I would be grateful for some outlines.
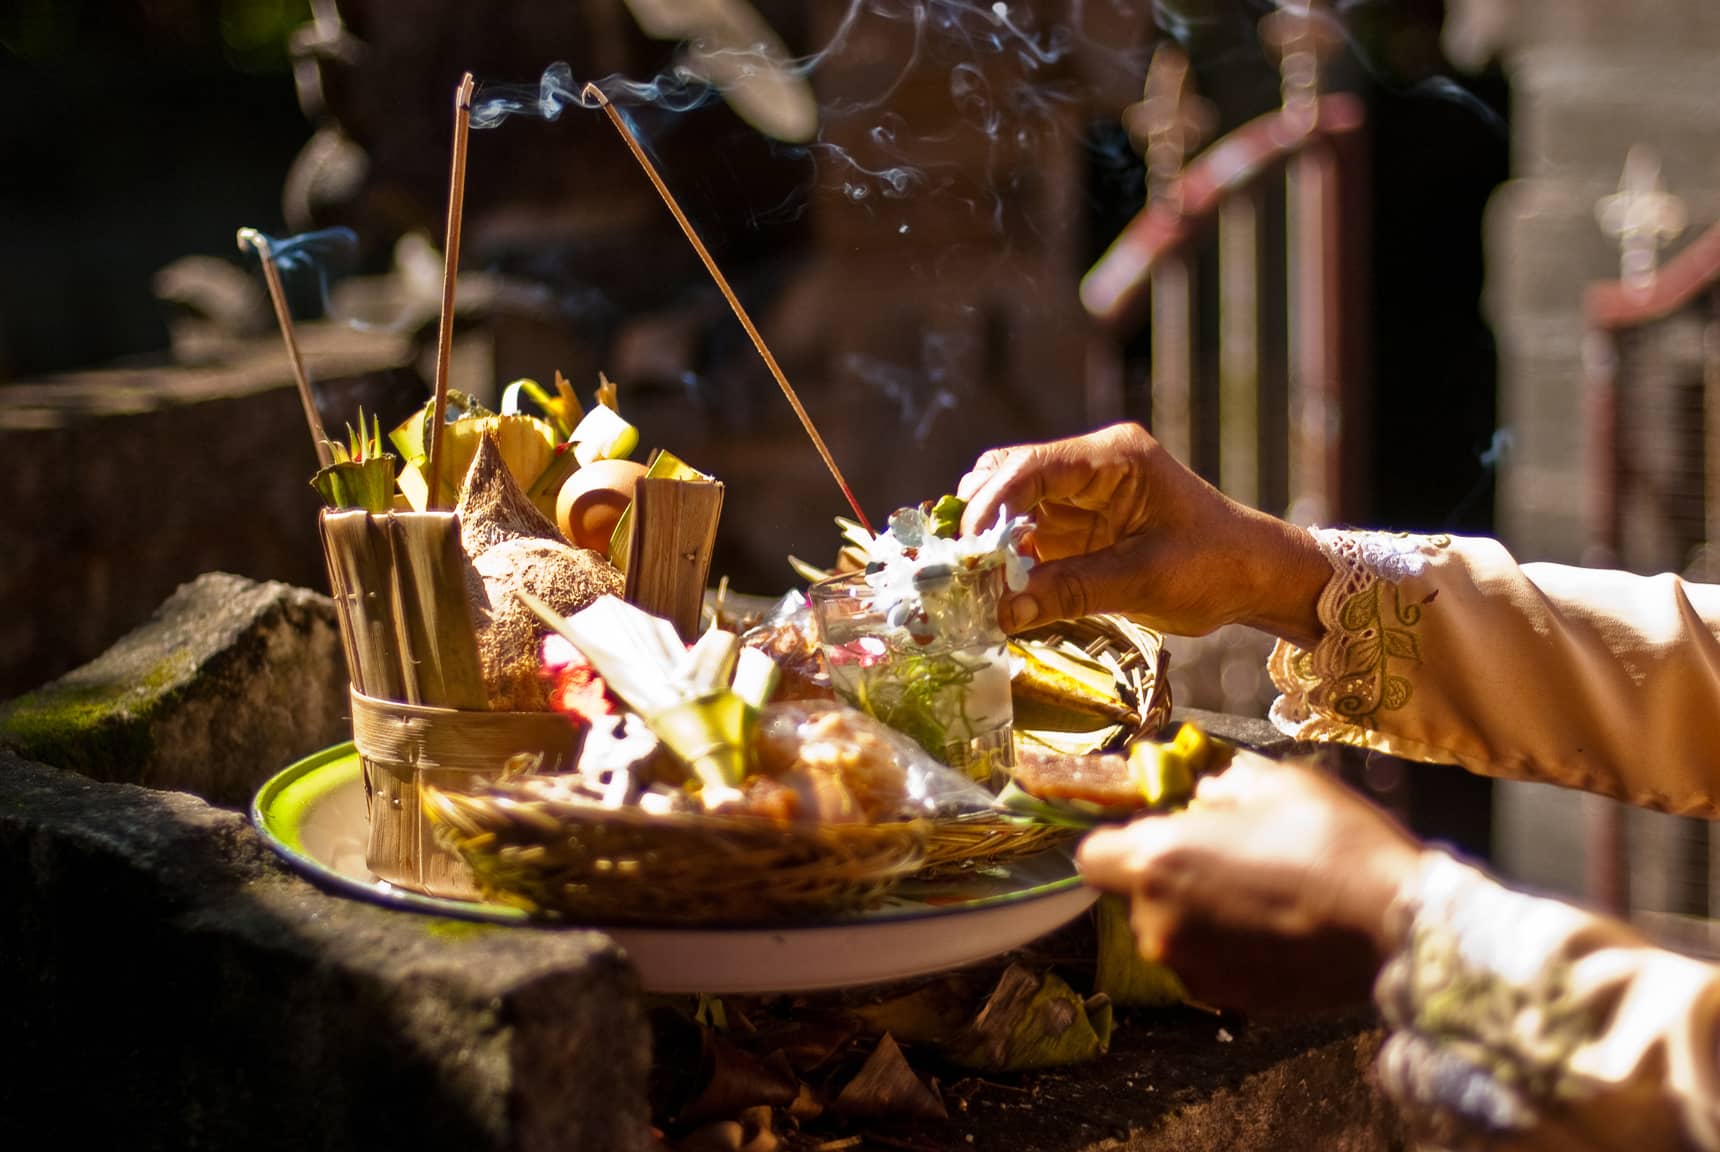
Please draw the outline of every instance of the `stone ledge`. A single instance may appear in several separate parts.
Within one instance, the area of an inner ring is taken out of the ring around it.
[[[398,912],[327,894],[292,876],[241,817],[185,795],[92,781],[0,752],[0,905],[9,923],[0,948],[0,976],[12,991],[8,1040],[25,1059],[0,1081],[0,1127],[46,1134],[70,1146],[169,1148],[499,1150],[648,1148],[647,1037],[631,971],[613,942],[599,933],[492,927]]]
[[[1402,1127],[1393,1107],[1375,1088],[1372,1067],[1384,1034],[1365,1019],[1343,1016],[1274,1025],[1245,1026],[1188,1011],[1143,1014],[1120,1022],[1112,1049],[1099,1066],[1026,1076],[1017,1086],[980,1083],[973,1097],[958,1096],[950,1122],[926,1127],[922,1135],[940,1139],[939,1147],[1007,1148],[1014,1152],[1231,1152],[1302,1149],[1324,1152],[1393,1152],[1404,1147]]]
[[[266,778],[298,758],[350,738],[346,672],[333,602],[323,595],[278,583],[259,583],[225,573],[208,573],[177,589],[147,621],[94,660],[46,686],[0,708],[0,740],[25,756],[101,779],[191,792],[213,803],[244,808]]]
[[[316,524],[319,502],[308,483],[317,462],[279,338],[259,339],[227,367],[114,369],[0,387],[0,459],[7,460],[7,517],[0,529],[0,599],[15,608],[0,620],[0,699],[25,692],[95,656],[143,619],[178,585],[210,570],[326,588]],[[340,435],[361,406],[390,427],[426,394],[398,339],[361,343],[349,354],[317,356],[311,369],[326,430]]]

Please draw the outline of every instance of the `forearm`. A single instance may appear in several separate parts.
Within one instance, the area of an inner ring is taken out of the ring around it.
[[[1711,966],[1652,947],[1625,925],[1552,900],[1516,894],[1442,853],[1432,852],[1402,891],[1392,917],[1396,946],[1377,983],[1376,1000],[1393,1032],[1380,1058],[1381,1083],[1415,1127],[1447,1148],[1511,1147],[1586,1150],[1720,1149],[1720,1085],[1714,1062],[1720,982]]]
[[[1246,509],[1244,545],[1236,550],[1235,561],[1249,591],[1243,602],[1249,607],[1239,622],[1300,647],[1313,648],[1326,631],[1318,615],[1318,601],[1333,576],[1333,567],[1308,530]]]

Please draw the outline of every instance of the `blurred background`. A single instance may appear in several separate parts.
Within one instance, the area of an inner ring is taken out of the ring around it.
[[[1238,498],[1303,521],[1501,535],[1520,557],[1705,573],[1712,516],[1707,414],[1720,379],[1711,226],[1720,215],[1720,9],[1710,1],[1368,0],[1276,5],[1268,0],[595,0],[9,0],[0,15],[0,293],[0,442],[7,510],[0,532],[0,699],[75,667],[141,621],[179,582],[213,569],[325,587],[308,479],[315,462],[258,268],[233,239],[247,225],[279,238],[345,227],[352,243],[307,244],[284,270],[300,342],[330,428],[376,411],[388,426],[422,402],[432,373],[455,86],[464,70],[521,112],[471,137],[452,383],[485,399],[514,377],[565,374],[584,398],[606,372],[647,446],[670,449],[729,486],[715,569],[745,591],[776,594],[795,583],[786,555],[827,562],[845,504],[750,344],[604,116],[576,105],[543,118],[539,76],[563,60],[576,88],[594,79],[622,106],[746,304],[872,517],[946,491],[983,449],[1137,418]],[[1707,827],[1678,821],[1635,829],[1586,801],[1379,761],[1368,783],[1415,822],[1547,887],[1604,889],[1649,913],[1708,913]],[[1222,635],[1173,649],[1178,703],[1259,714],[1269,698],[1257,639]],[[1607,873],[1638,842],[1672,847]]]

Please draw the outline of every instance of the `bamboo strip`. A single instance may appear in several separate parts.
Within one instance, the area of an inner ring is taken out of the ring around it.
[[[337,513],[325,508],[319,512],[319,538],[322,544],[330,592],[337,605],[337,617],[349,679],[353,686],[364,691],[363,670],[358,654],[356,640],[350,614],[345,607],[347,590],[341,565],[336,562],[326,522],[331,515],[344,515],[350,513]]]
[[[635,491],[625,599],[645,611],[669,620],[685,643],[694,641],[699,633],[704,593],[710,569],[724,492],[722,483],[647,477],[639,481]]]
[[[323,517],[323,541],[337,600],[350,630],[353,665],[348,668],[353,681],[369,694],[387,698],[399,698],[403,690],[392,588],[392,561],[385,538],[366,511],[326,512]]]
[[[393,561],[404,694],[406,702],[460,709],[486,710],[487,698],[467,600],[469,564],[460,543],[458,518],[447,512],[393,513],[386,521]]]

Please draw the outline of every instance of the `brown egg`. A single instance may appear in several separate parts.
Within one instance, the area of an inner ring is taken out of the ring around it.
[[[607,554],[608,546],[616,525],[632,499],[636,484],[646,473],[646,467],[631,460],[599,460],[581,468],[565,481],[557,497],[556,522],[563,534],[575,545]]]

